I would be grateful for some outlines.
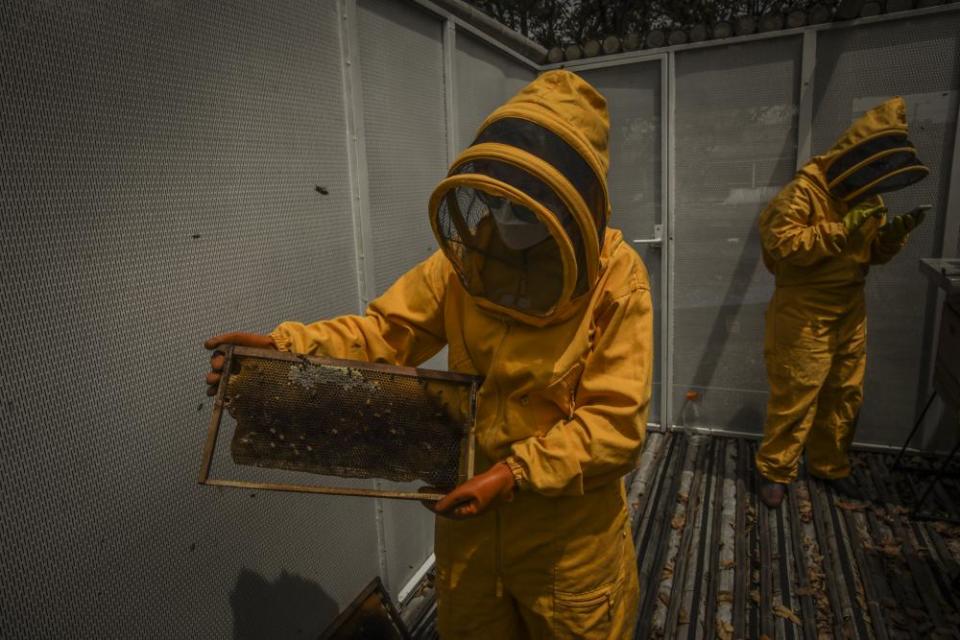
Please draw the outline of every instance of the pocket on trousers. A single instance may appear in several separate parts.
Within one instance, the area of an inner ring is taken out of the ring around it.
[[[554,592],[554,624],[555,638],[566,640],[571,639],[607,640],[611,632],[616,601],[619,591],[618,584],[608,584],[586,592],[580,593]]]

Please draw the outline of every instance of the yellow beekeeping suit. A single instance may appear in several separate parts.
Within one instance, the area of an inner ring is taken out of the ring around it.
[[[508,462],[520,488],[514,499],[469,520],[437,519],[436,544],[439,628],[444,638],[632,638],[638,599],[636,561],[621,476],[633,468],[644,440],[652,371],[652,312],[647,273],[637,254],[607,224],[609,209],[606,182],[609,122],[604,98],[581,78],[565,70],[543,74],[485,120],[474,143],[457,159],[430,199],[430,222],[443,249],[403,276],[362,315],[309,324],[283,322],[271,335],[278,348],[299,352],[416,366],[448,345],[450,370],[483,376],[476,420],[478,473],[498,461]]]
[[[829,152],[811,159],[762,212],[759,223],[765,264],[776,278],[776,290],[766,312],[765,355],[770,391],[763,441],[755,459],[759,472],[768,480],[786,484],[796,478],[800,457],[806,447],[809,472],[825,479],[845,478],[850,472],[847,454],[863,399],[863,382],[866,359],[866,319],[864,283],[870,265],[887,263],[901,248],[905,241],[888,242],[878,233],[885,220],[873,218],[849,234],[843,223],[844,216],[857,203],[874,201],[881,204],[879,194],[908,186],[928,175],[907,137],[906,108],[901,98],[895,98],[867,112],[852,125]]]

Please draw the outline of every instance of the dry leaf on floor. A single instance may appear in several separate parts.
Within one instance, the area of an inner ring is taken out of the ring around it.
[[[779,603],[774,603],[772,609],[774,614],[790,621],[796,625],[800,626],[801,621],[795,612]]]
[[[733,560],[728,559],[721,562],[721,568],[724,569],[731,569],[735,567],[735,561]]]
[[[796,596],[811,596],[816,594],[817,590],[811,587],[800,587],[795,590]]]
[[[680,609],[678,618],[678,622],[684,625],[689,624],[690,620],[689,619],[689,613],[683,609]]]
[[[671,522],[671,527],[675,530],[681,529],[685,526],[686,520],[685,514],[681,514],[676,516],[675,516]]]
[[[669,594],[661,591],[658,595],[658,601],[665,606],[669,606],[670,598]]]
[[[687,504],[689,500],[689,498],[688,494],[680,493],[678,493],[676,497],[676,501],[681,504]]]
[[[721,640],[733,640],[733,627],[731,623],[723,620],[718,619],[716,622],[716,635]]]
[[[734,600],[733,594],[729,591],[719,591],[717,595],[717,599],[718,603],[732,603]]]
[[[750,591],[750,596],[751,600],[757,604],[761,603],[760,602],[760,594],[758,590],[755,589]]]

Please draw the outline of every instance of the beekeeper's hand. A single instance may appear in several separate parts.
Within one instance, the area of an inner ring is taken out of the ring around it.
[[[216,395],[225,359],[223,352],[216,349],[223,345],[233,345],[262,348],[276,349],[276,345],[269,335],[240,332],[232,332],[212,337],[205,341],[204,345],[206,349],[214,351],[211,357],[211,371],[206,374],[207,395],[212,396]]]
[[[848,235],[860,228],[866,221],[872,217],[879,218],[886,214],[887,210],[883,205],[876,204],[876,201],[868,201],[857,205],[853,208],[849,210],[843,219],[844,226]]]
[[[455,519],[465,519],[480,515],[500,500],[511,500],[516,486],[516,482],[512,471],[506,463],[500,462],[484,472],[461,484],[435,504],[427,506],[439,515]]]
[[[885,225],[880,228],[880,236],[882,241],[888,243],[895,243],[900,242],[914,229],[922,223],[925,217],[925,211],[930,208],[929,205],[923,205],[907,213],[896,216]]]

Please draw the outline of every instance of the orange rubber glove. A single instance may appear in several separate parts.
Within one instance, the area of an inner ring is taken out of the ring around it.
[[[516,487],[516,482],[512,471],[506,463],[501,462],[496,464],[488,470],[466,481],[434,504],[423,503],[438,515],[455,519],[464,519],[480,515],[500,500],[511,500]]]
[[[235,345],[262,348],[277,349],[271,336],[258,334],[241,332],[232,332],[212,337],[205,341],[204,347],[209,350],[214,350],[211,360],[211,372],[206,375],[207,396],[215,396],[221,378],[221,374],[225,359],[224,353],[215,349],[222,345]]]

